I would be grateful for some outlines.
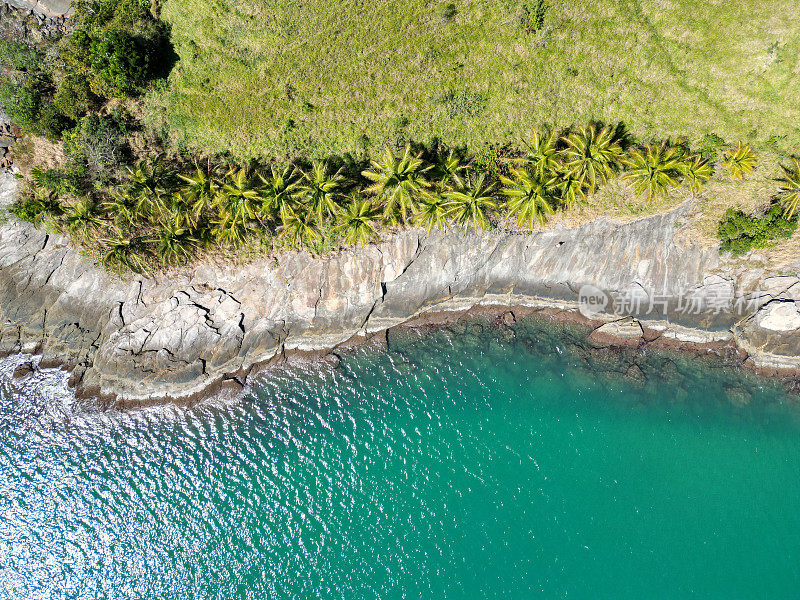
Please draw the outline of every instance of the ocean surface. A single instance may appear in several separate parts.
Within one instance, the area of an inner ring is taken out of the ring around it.
[[[800,588],[800,409],[777,382],[720,366],[719,362],[655,353],[593,351],[577,335],[547,324],[523,321],[510,328],[464,321],[444,331],[391,334],[388,351],[362,350],[334,362],[290,366],[263,374],[245,398],[123,412],[105,411],[74,399],[66,390],[66,374],[50,369],[16,380],[10,374],[24,356],[0,361],[0,599],[146,599],[643,598],[797,598]]]

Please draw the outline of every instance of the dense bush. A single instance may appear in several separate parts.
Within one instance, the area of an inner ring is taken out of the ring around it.
[[[74,32],[56,43],[57,57],[46,51],[55,42],[43,41],[39,48],[23,43],[0,43],[0,64],[10,72],[0,79],[0,99],[11,119],[27,132],[55,138],[88,113],[99,108],[103,100],[136,95],[142,91],[154,73],[151,67],[160,65],[164,61],[150,57],[164,51],[169,41],[165,27],[150,13],[150,0],[76,0],[72,5],[75,13],[70,22]]]
[[[134,37],[124,31],[116,29],[111,29],[103,33],[101,37],[92,41],[91,46],[91,66],[95,74],[91,82],[91,90],[99,96],[109,98],[133,94],[144,82],[149,70],[149,59],[147,54]]]
[[[747,214],[740,210],[728,209],[718,227],[718,234],[721,241],[720,252],[730,252],[735,256],[740,256],[754,249],[769,247],[779,240],[791,237],[797,228],[798,223],[796,218],[792,219],[785,218],[783,209],[779,203],[774,203],[762,214]]]
[[[49,219],[53,219],[64,214],[60,204],[57,200],[55,194],[44,191],[40,191],[30,197],[19,200],[10,206],[9,212],[21,219],[38,225]]]
[[[10,80],[0,81],[0,102],[4,107],[11,120],[17,124],[24,130],[38,132],[38,122],[43,100],[43,95],[41,90],[38,86],[15,82]]]
[[[61,169],[43,169],[36,167],[32,169],[32,178],[37,188],[55,192],[57,196],[79,195],[82,191],[85,184],[86,170],[82,165],[77,164],[73,164],[69,166]]]
[[[0,65],[4,66],[11,69],[21,71],[34,71],[39,70],[43,59],[43,53],[39,50],[22,42],[11,42],[0,40]]]
[[[0,101],[10,118],[25,131],[55,139],[67,128],[71,126],[70,119],[61,114],[57,107],[53,105],[51,98],[52,86],[46,74],[40,73],[20,77],[20,82],[9,79],[0,81]]]
[[[91,90],[89,81],[84,77],[72,74],[66,76],[61,82],[57,90],[53,99],[54,104],[61,114],[75,121],[88,112],[91,108],[99,103],[97,97]]]
[[[107,175],[119,168],[123,162],[126,150],[125,131],[119,120],[112,115],[102,116],[95,113],[90,113],[80,119],[75,127],[69,131],[64,133],[64,153],[76,163],[87,167],[91,173],[97,176]]]
[[[85,96],[85,90],[76,85],[76,75],[88,82],[93,93],[100,97],[109,98],[134,95],[140,91],[152,73],[151,55],[160,51],[166,40],[166,29],[149,11],[150,1],[136,0],[81,0],[73,4],[76,14],[73,20],[75,29],[72,35],[64,41],[61,54],[68,68],[68,75],[62,84],[70,87],[71,91],[62,93],[64,101],[71,98],[82,101]],[[64,111],[69,110],[69,106],[63,106]]]
[[[710,162],[716,161],[720,154],[720,150],[726,146],[726,143],[724,139],[715,133],[708,133],[703,136],[700,142],[699,151],[702,157]]]

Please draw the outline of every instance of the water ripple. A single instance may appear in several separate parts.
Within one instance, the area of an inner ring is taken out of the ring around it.
[[[740,373],[676,362],[670,386],[660,380],[663,365],[640,364],[648,379],[644,384],[594,370],[580,348],[546,345],[540,332],[512,343],[499,343],[495,333],[458,335],[445,332],[396,340],[390,353],[361,353],[345,358],[336,369],[288,368],[263,376],[247,396],[234,402],[205,402],[189,410],[165,407],[120,413],[78,401],[66,390],[66,373],[45,369],[13,381],[13,370],[30,356],[0,360],[0,598],[461,598],[598,597],[613,589],[613,597],[685,596],[728,597],[793,595],[800,562],[799,418],[796,405],[771,384]],[[746,391],[747,403],[731,404],[731,387]]]

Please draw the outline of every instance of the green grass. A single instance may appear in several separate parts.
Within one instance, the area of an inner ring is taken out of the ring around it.
[[[180,59],[167,84],[148,96],[149,119],[166,124],[179,143],[203,152],[230,152],[238,158],[305,155],[314,157],[367,150],[408,139],[426,142],[437,136],[447,143],[477,149],[487,143],[517,143],[541,124],[583,123],[591,119],[625,122],[638,139],[660,138],[690,133],[695,144],[707,133],[720,134],[728,143],[743,141],[784,154],[800,150],[800,26],[796,0],[742,0],[735,2],[684,0],[549,0],[542,27],[532,27],[530,17],[541,3],[506,0],[465,0],[460,2],[361,0],[308,0],[302,3],[271,0],[164,0],[162,17],[172,25],[172,39]]]

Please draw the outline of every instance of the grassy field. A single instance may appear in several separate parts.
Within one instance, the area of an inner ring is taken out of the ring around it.
[[[190,147],[205,152],[231,151],[236,157],[312,156],[368,150],[405,139],[427,141],[434,137],[475,149],[486,143],[518,143],[533,128],[543,124],[566,125],[594,119],[625,122],[638,139],[685,135],[694,141],[712,131],[730,142],[742,140],[780,154],[800,151],[800,28],[796,0],[591,0],[549,0],[542,27],[536,27],[536,0],[464,0],[451,3],[419,0],[400,3],[383,0],[306,0],[298,3],[273,0],[164,0],[162,17],[172,25],[172,37],[180,60],[166,86],[147,97],[150,120],[166,122],[174,136]]]

